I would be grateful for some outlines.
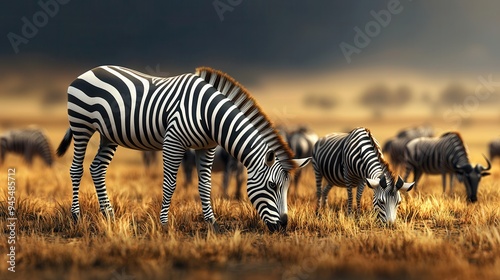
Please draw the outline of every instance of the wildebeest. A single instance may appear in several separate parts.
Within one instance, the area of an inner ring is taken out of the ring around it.
[[[500,157],[500,138],[499,138],[492,140],[488,145],[489,154],[489,158],[492,162],[496,157]]]
[[[434,133],[431,126],[426,125],[424,126],[417,126],[404,129],[398,132],[397,135],[387,140],[383,146],[382,152],[388,155],[391,163],[396,170],[400,169],[405,163],[405,159],[404,155],[407,143],[416,138],[423,137],[433,137]]]
[[[311,157],[314,144],[318,141],[318,135],[309,128],[305,126],[302,126],[297,129],[288,133],[287,134],[287,140],[289,145],[291,149],[294,153],[294,158],[304,158]],[[301,175],[301,170],[298,170],[295,174],[294,182],[295,194],[297,191],[297,187],[299,183]]]
[[[458,132],[448,132],[437,138],[422,137],[412,140],[407,144],[405,153],[406,165],[405,181],[408,177],[410,172],[413,172],[416,185],[423,173],[432,174],[441,174],[443,182],[443,192],[445,192],[446,186],[446,175],[450,173],[450,192],[452,192],[453,184],[453,175],[456,175],[459,180],[464,183],[469,202],[477,202],[477,192],[479,183],[482,177],[489,175],[487,171],[491,169],[490,161],[486,158],[488,166],[485,167],[479,164],[472,166],[469,161],[467,151],[463,140]]]
[[[7,153],[13,153],[21,155],[28,165],[32,165],[35,156],[40,156],[44,163],[50,167],[53,163],[53,152],[49,141],[45,134],[39,128],[27,128],[12,130],[6,132],[0,136],[0,165],[5,159]]]

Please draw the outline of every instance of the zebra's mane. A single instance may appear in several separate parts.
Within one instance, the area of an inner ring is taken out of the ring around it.
[[[229,99],[250,121],[257,129],[270,148],[270,149],[274,150],[283,168],[288,171],[293,171],[298,167],[293,160],[294,155],[286,142],[282,138],[269,118],[264,113],[256,101],[246,89],[232,77],[225,73],[208,67],[200,67],[196,69],[196,73],[208,83],[212,85]]]
[[[366,128],[365,127],[365,131],[368,133],[370,140],[371,138],[371,143],[375,148],[378,159],[382,166],[384,171],[386,171],[390,175],[393,182],[394,184],[397,177],[395,173],[390,169],[390,166],[383,156],[382,150],[380,145],[378,141],[373,137],[370,130]]]

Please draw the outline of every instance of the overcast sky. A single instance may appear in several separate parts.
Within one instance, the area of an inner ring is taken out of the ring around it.
[[[371,0],[349,1],[250,1],[246,0],[194,1],[88,1],[66,0],[67,4],[58,4],[58,10],[44,22],[43,9],[36,1],[4,1],[0,14],[1,24],[0,59],[11,63],[28,58],[34,55],[59,60],[69,64],[90,66],[105,64],[114,64],[140,68],[146,66],[160,64],[162,68],[190,71],[196,66],[207,65],[233,73],[238,70],[242,73],[284,69],[296,71],[317,71],[350,69],[360,67],[394,66],[424,71],[471,73],[496,71],[500,63],[500,1],[469,1],[465,0],[419,1],[376,1]],[[392,14],[386,27],[382,27],[358,53],[353,53],[349,64],[339,46],[343,42],[355,46],[355,26],[363,30],[374,18],[371,11],[388,10],[388,3],[397,6],[398,13]],[[37,19],[40,26],[31,39],[23,36],[24,16],[31,24]],[[14,47],[11,42],[14,34],[27,40]],[[40,0],[45,4],[57,0]]]

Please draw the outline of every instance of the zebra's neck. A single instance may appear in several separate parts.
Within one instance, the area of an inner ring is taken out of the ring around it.
[[[265,153],[269,148],[259,131],[241,111],[227,97],[215,91],[203,97],[204,102],[201,102],[204,108],[201,108],[201,112],[205,112],[204,125],[207,132],[214,142],[223,147],[228,153],[241,162],[248,170],[253,169],[261,164]]]

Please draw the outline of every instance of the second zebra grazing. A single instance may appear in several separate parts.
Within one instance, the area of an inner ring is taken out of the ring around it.
[[[118,146],[141,150],[162,150],[163,160],[163,191],[160,220],[163,226],[167,225],[171,199],[176,187],[176,176],[186,148],[196,149],[199,189],[204,218],[217,231],[218,227],[211,205],[211,169],[216,146],[220,145],[234,157],[244,164],[248,171],[247,192],[251,202],[270,231],[285,230],[287,225],[287,195],[291,174],[294,170],[307,164],[309,159],[294,160],[292,153],[247,90],[225,73],[209,68],[198,68],[195,74],[190,73],[168,78],[150,76],[127,68],[115,66],[101,66],[86,72],[78,77],[68,88],[68,103],[69,127],[58,149],[58,155],[63,155],[73,138],[74,142],[74,154],[70,172],[73,188],[73,200],[71,210],[74,218],[78,219],[80,212],[78,193],[83,170],[82,166],[86,148],[90,138],[97,130],[101,136],[100,147],[90,167],[90,171],[95,185],[101,211],[108,217],[114,217],[114,212],[106,192],[105,179],[106,170]]]
[[[37,128],[26,128],[22,129],[16,129],[6,132],[0,136],[0,164],[2,164],[7,154],[12,153],[22,155],[25,161],[28,165],[32,165],[35,156],[39,156],[47,166],[52,166],[54,160],[53,156],[53,152],[48,138],[43,131]]]
[[[397,209],[401,201],[400,191],[410,191],[415,183],[405,183],[400,176],[396,178],[383,158],[378,142],[372,136],[369,130],[361,127],[353,130],[349,133],[343,133],[331,134],[319,139],[313,148],[312,161],[315,172],[318,204],[317,211],[321,209],[322,205],[326,205],[327,197],[332,186],[347,187],[348,197],[348,213],[352,213],[352,188],[357,188],[357,208],[359,211],[361,197],[366,183],[374,190],[373,205],[379,220],[385,223],[394,223],[397,216]],[[323,177],[327,182],[326,186],[322,188]]]
[[[412,140],[406,146],[405,156],[406,164],[406,170],[405,179],[409,177],[410,172],[413,172],[416,185],[423,173],[432,174],[442,174],[443,194],[446,188],[446,175],[450,173],[450,193],[453,189],[453,178],[455,174],[459,181],[464,183],[466,188],[467,198],[470,202],[477,202],[477,196],[478,186],[482,177],[490,175],[491,163],[485,156],[488,166],[485,167],[479,164],[472,166],[469,161],[466,147],[459,133],[457,132],[446,132],[438,138],[433,138],[423,137]]]

